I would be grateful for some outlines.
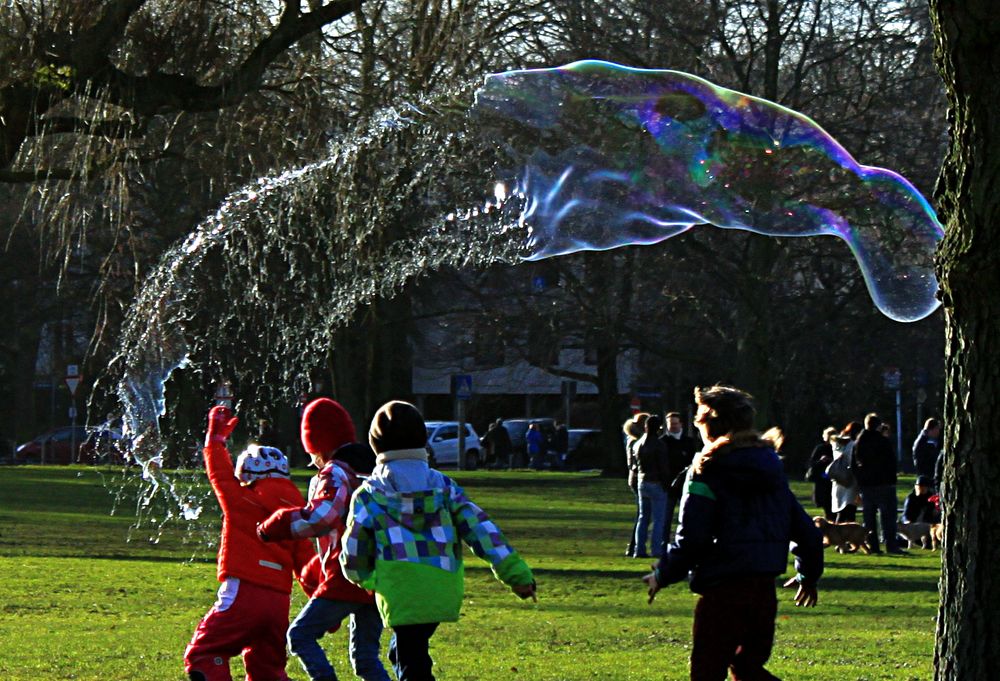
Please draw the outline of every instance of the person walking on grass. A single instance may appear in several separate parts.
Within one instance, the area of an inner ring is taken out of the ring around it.
[[[634,415],[623,423],[624,446],[626,455],[627,484],[635,500],[635,515],[630,534],[630,539],[625,554],[627,558],[635,557],[636,533],[639,517],[638,472],[637,444],[645,432],[645,421],[651,414],[642,412]]]
[[[786,570],[790,542],[797,575],[784,584],[797,587],[795,605],[810,607],[817,603],[817,583],[823,571],[822,536],[791,491],[774,447],[753,430],[754,408],[749,394],[731,387],[717,386],[694,390],[698,411],[695,420],[706,446],[697,456],[686,479],[676,536],[652,571],[643,578],[651,604],[660,588],[690,577],[690,589],[701,596],[695,607],[690,675],[693,681],[721,681],[730,672],[734,681],[777,679],[764,668],[773,646],[777,605],[775,578]]]
[[[942,424],[937,418],[929,418],[925,422],[922,430],[913,444],[912,453],[914,468],[917,476],[926,478],[933,482],[936,463],[941,450],[941,436]]]
[[[506,540],[497,525],[464,492],[453,480],[427,465],[426,432],[423,417],[413,404],[392,400],[381,407],[372,420],[368,439],[377,456],[375,469],[353,498],[340,560],[346,577],[363,588],[374,589],[383,624],[394,629],[388,656],[400,681],[433,681],[429,641],[440,623],[458,621],[464,588],[461,541],[470,546],[475,554],[490,564],[496,577],[506,584],[521,598],[535,598],[536,588],[530,568]]]
[[[832,445],[833,460],[827,467],[826,472],[831,482],[831,497],[830,508],[836,523],[855,522],[857,513],[859,492],[858,484],[854,474],[854,452],[858,435],[863,431],[863,424],[857,421],[851,421],[833,438]]]
[[[338,629],[343,620],[349,617],[349,657],[355,674],[366,681],[389,681],[389,677],[380,659],[381,620],[374,604],[374,594],[348,581],[340,568],[341,543],[352,495],[360,483],[357,472],[368,473],[374,461],[365,463],[366,457],[374,459],[368,448],[357,443],[354,425],[345,409],[337,402],[328,398],[319,398],[306,405],[300,427],[301,444],[319,470],[310,483],[308,501],[277,511],[257,527],[258,536],[266,542],[295,538],[315,538],[321,551],[308,571],[316,583],[308,601],[288,629],[287,636],[288,646],[312,681],[336,681],[337,677],[318,640],[329,631]]]
[[[526,451],[529,461],[529,466],[535,470],[541,470],[543,466],[543,461],[546,451],[546,443],[545,438],[537,422],[533,422],[529,426],[525,436],[526,446]]]
[[[897,507],[897,482],[896,459],[890,441],[878,431],[882,423],[878,414],[870,413],[865,418],[864,429],[858,436],[854,450],[854,474],[858,482],[863,508],[863,523],[868,535],[868,546],[872,553],[880,553],[877,514],[881,521],[882,537],[888,554],[906,554],[898,544],[896,537]]]
[[[293,575],[301,575],[315,552],[307,541],[287,541],[265,544],[257,538],[256,524],[281,507],[303,504],[304,499],[290,479],[287,459],[281,451],[272,447],[252,445],[238,456],[235,469],[225,443],[239,421],[226,406],[215,406],[209,412],[206,440],[203,452],[206,472],[223,514],[217,571],[220,586],[217,601],[198,625],[184,655],[184,667],[190,681],[231,681],[229,660],[242,654],[247,681],[287,681],[285,641]]]
[[[812,498],[814,505],[822,509],[824,517],[830,521],[834,521],[835,515],[832,509],[832,482],[826,470],[833,461],[833,443],[837,435],[837,429],[831,426],[822,430],[821,442],[814,448],[809,461],[806,481],[813,483]]]
[[[638,463],[638,485],[639,513],[635,535],[634,558],[649,558],[646,549],[648,536],[651,555],[660,557],[664,543],[664,528],[668,504],[667,491],[671,480],[668,459],[667,447],[659,437],[663,422],[659,416],[651,415],[644,421],[644,434],[635,445],[636,455]]]
[[[666,446],[670,479],[666,481],[667,503],[664,526],[664,545],[668,544],[672,536],[671,527],[676,506],[680,498],[683,487],[683,482],[687,471],[697,453],[701,448],[699,442],[684,433],[685,423],[682,416],[679,412],[668,412],[665,417],[665,428],[663,433],[660,437]]]

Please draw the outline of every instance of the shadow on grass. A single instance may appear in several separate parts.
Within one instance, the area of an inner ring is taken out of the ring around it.
[[[924,582],[910,579],[904,580],[896,580],[889,578],[842,576],[824,574],[819,583],[822,590],[833,591],[889,592],[894,593],[938,593],[938,587],[936,581],[930,581]]]
[[[885,557],[881,555],[861,556],[866,562],[845,562],[825,560],[825,570],[851,570],[856,571],[868,569],[875,569],[881,571],[915,572],[936,573],[940,566],[936,563],[931,565],[925,564],[913,564],[887,563]],[[907,558],[892,558],[891,560],[907,561]]]

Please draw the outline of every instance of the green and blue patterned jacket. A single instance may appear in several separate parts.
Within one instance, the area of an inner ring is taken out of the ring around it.
[[[370,478],[358,489],[353,498],[340,558],[345,575],[356,584],[376,592],[376,602],[385,626],[457,621],[464,591],[464,571],[461,543],[467,543],[476,555],[490,563],[497,578],[510,586],[532,584],[531,569],[508,543],[500,530],[484,511],[467,498],[461,487],[440,472],[428,467],[425,461],[408,459],[391,461],[377,465]]]

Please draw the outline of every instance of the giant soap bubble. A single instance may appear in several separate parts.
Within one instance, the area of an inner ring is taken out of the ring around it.
[[[293,400],[303,377],[325,363],[337,331],[350,324],[357,310],[394,295],[419,275],[439,267],[483,267],[574,252],[661,241],[702,223],[781,236],[837,235],[853,249],[878,308],[894,319],[913,322],[936,308],[932,255],[943,232],[928,204],[905,179],[891,171],[862,166],[810,119],[770,102],[714,86],[700,78],[673,71],[633,69],[590,60],[565,67],[491,74],[474,94],[472,87],[381,113],[334,142],[326,158],[249,184],[233,193],[186,238],[169,250],[144,284],[123,326],[120,346],[102,386],[119,405],[135,461],[142,464],[150,488],[140,501],[140,513],[190,521],[199,515],[200,501],[174,483],[165,470],[195,459],[213,384],[224,376],[237,393],[236,409],[245,420]]]
[[[522,218],[530,230],[530,258],[536,259],[583,250],[602,250],[630,244],[650,244],[676,235],[698,224],[748,230],[770,236],[836,236],[844,240],[857,258],[873,300],[884,314],[898,321],[919,321],[938,306],[932,256],[943,231],[930,205],[905,178],[889,170],[862,165],[810,118],[772,102],[716,86],[695,76],[676,71],[636,69],[600,61],[582,61],[557,68],[515,71],[490,75],[476,95],[475,110],[486,127],[495,130],[512,165],[506,171],[525,202]]]

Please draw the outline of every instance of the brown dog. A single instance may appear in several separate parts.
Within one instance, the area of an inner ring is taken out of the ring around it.
[[[930,531],[931,545],[932,549],[938,549],[943,545],[944,539],[944,531],[943,524],[939,523],[930,525]]]
[[[897,534],[905,537],[908,543],[908,548],[913,548],[916,546],[926,549],[932,549],[931,523],[917,522],[905,524],[897,522]]]
[[[841,553],[852,553],[860,549],[867,554],[871,552],[866,543],[867,533],[862,525],[853,522],[845,523],[833,523],[821,516],[817,516],[813,518],[815,526],[820,529],[824,537],[823,546],[835,546],[837,551]]]

